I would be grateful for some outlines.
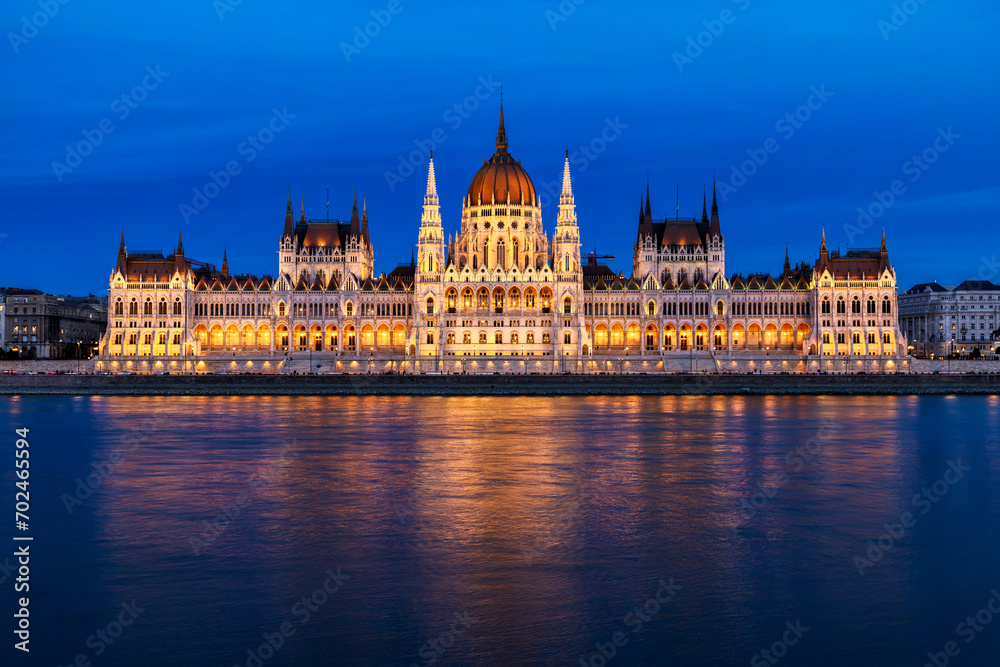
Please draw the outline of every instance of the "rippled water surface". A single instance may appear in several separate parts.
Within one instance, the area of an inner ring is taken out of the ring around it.
[[[82,653],[95,665],[581,665],[771,665],[757,653],[766,648],[788,665],[922,665],[953,641],[960,652],[951,665],[995,664],[1000,653],[1000,620],[980,614],[1000,584],[1000,401],[993,397],[620,397],[610,398],[4,397],[4,501],[13,513],[14,428],[31,428],[32,650],[28,664],[69,665]],[[118,637],[97,638],[96,630],[115,632],[122,602],[143,609]],[[960,624],[970,615],[979,631]]]

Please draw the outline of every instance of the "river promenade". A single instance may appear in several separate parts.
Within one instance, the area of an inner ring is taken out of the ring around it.
[[[879,375],[779,374],[521,375],[508,374],[486,375],[377,375],[355,374],[298,375],[0,375],[0,395],[445,395],[842,395],[895,395],[1000,394],[1000,373],[978,374],[883,374]]]

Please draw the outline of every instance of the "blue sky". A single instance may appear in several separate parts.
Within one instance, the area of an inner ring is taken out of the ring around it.
[[[461,200],[477,168],[492,154],[502,83],[510,148],[542,191],[560,178],[565,148],[574,153],[574,179],[584,250],[616,255],[613,267],[629,272],[640,196],[649,175],[655,217],[674,216],[678,189],[681,215],[700,215],[703,187],[727,184],[720,215],[727,243],[727,272],[779,271],[787,243],[793,261],[815,261],[822,227],[832,248],[877,246],[884,226],[901,287],[932,279],[948,285],[973,277],[1000,279],[995,262],[1000,189],[996,176],[999,50],[994,35],[1000,8],[988,1],[766,3],[756,0],[668,3],[540,2],[468,3],[407,0],[352,2],[197,0],[166,2],[8,0],[0,11],[3,153],[0,163],[0,283],[62,293],[105,292],[123,227],[129,248],[172,251],[182,228],[187,256],[218,264],[226,247],[233,272],[274,273],[289,181],[297,214],[303,194],[309,217],[324,218],[328,185],[332,217],[349,218],[353,185],[367,197],[378,272],[407,261],[417,237],[426,172],[425,150],[433,140],[445,231],[458,230]],[[194,215],[184,209],[228,163],[236,174]],[[550,200],[542,215],[551,234],[557,209]],[[84,143],[79,163],[66,149]],[[858,226],[859,207],[875,215]]]

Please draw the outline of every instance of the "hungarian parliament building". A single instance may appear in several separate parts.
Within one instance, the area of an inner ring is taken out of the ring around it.
[[[359,214],[356,193],[350,222],[308,220],[304,208],[295,222],[290,192],[278,245],[277,276],[255,276],[231,272],[225,254],[220,268],[186,258],[181,237],[173,254],[128,252],[123,235],[110,281],[107,328],[95,360],[96,370],[108,372],[442,372],[652,372],[737,371],[741,372],[890,371],[906,357],[906,344],[897,326],[896,280],[883,233],[881,248],[829,252],[823,233],[816,262],[791,264],[786,253],[781,274],[726,275],[726,248],[714,186],[711,207],[705,199],[701,218],[654,220],[648,190],[639,210],[631,276],[615,272],[595,257],[583,257],[567,151],[557,217],[551,238],[544,228],[538,193],[525,168],[509,153],[502,104],[495,151],[474,176],[463,201],[460,229],[446,235],[440,212],[433,157],[431,152],[416,253],[409,264],[376,275],[366,202]]]

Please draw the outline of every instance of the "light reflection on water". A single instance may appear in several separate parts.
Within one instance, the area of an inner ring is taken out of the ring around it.
[[[956,621],[980,608],[998,584],[998,401],[996,397],[667,397],[402,397],[382,398],[266,397],[18,398],[7,401],[6,424],[32,426],[33,472],[41,488],[39,626],[59,627],[58,639],[39,649],[57,665],[70,662],[96,627],[114,619],[116,604],[134,598],[148,610],[101,659],[104,665],[246,664],[247,652],[286,621],[298,623],[291,606],[323,584],[328,568],[351,576],[264,665],[426,665],[423,642],[449,629],[455,613],[468,611],[472,625],[436,664],[577,664],[622,629],[630,642],[619,649],[618,664],[746,665],[756,652],[781,638],[785,622],[800,619],[811,631],[789,652],[788,665],[917,664],[953,638]],[[912,496],[941,477],[949,461],[960,458],[974,469],[861,578],[851,560],[912,506]],[[68,516],[60,496],[113,452],[126,453],[105,484]],[[622,619],[670,577],[682,587],[676,598],[634,635]],[[963,650],[968,665],[1000,646],[1000,625]],[[205,524],[239,500],[241,513],[214,535]],[[750,517],[743,501],[759,503]]]

